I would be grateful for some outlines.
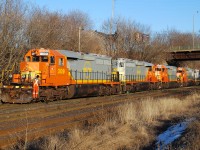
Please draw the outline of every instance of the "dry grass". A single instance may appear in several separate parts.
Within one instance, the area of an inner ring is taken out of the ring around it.
[[[174,143],[173,148],[173,149],[182,150],[182,149],[187,150],[200,150],[200,122],[199,122],[200,120],[195,120],[197,121],[192,122],[189,126],[186,133],[176,142]]]
[[[188,143],[187,147],[185,149],[189,150],[193,149],[191,150],[199,150],[200,148],[200,122],[194,122],[194,123],[190,125],[189,129],[191,133],[189,140],[187,141]]]
[[[171,115],[181,113],[183,113],[188,110],[189,107],[191,107],[196,104],[199,103],[199,100],[197,100],[200,96],[200,95],[196,94],[194,94],[189,97],[187,97],[183,100],[182,100],[175,98],[164,98],[156,100],[151,99],[147,99],[142,101],[141,102],[136,104],[132,103],[128,103],[120,107],[118,112],[119,120],[123,123],[127,123],[140,122],[153,123],[151,122],[156,121],[159,119],[169,119]]]
[[[155,100],[153,99],[146,99],[136,103],[127,103],[123,105],[116,108],[116,112],[113,112],[114,116],[110,117],[104,121],[101,125],[95,126],[94,128],[86,130],[80,129],[75,129],[70,132],[68,136],[67,140],[59,136],[54,136],[47,138],[46,142],[39,148],[46,150],[57,149],[61,150],[67,149],[71,150],[76,149],[84,150],[88,149],[97,150],[107,149],[111,150],[122,149],[140,149],[151,142],[152,142],[155,137],[155,135],[153,131],[153,127],[158,123],[158,119],[169,119],[175,114],[181,115],[187,111],[193,106],[200,103],[200,95],[195,93],[191,96],[187,97],[182,100],[174,98],[163,98]]]

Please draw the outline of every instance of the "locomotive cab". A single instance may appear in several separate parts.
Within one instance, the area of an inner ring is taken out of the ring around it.
[[[177,70],[177,78],[178,82],[183,83],[184,83],[188,81],[187,76],[186,70],[184,68],[180,67],[178,67]]]
[[[15,74],[13,80],[14,83],[32,83],[33,79],[34,81],[35,76],[39,75],[39,79],[41,80],[42,78],[42,74],[41,67],[43,71],[44,70],[46,65],[47,67],[49,63],[49,52],[46,50],[42,50],[43,49],[39,50],[30,50],[24,57],[24,62],[23,60],[20,64],[20,71],[21,71],[18,77],[16,78]]]
[[[56,51],[51,51],[47,49],[33,49],[28,52],[24,57],[24,62],[23,60],[20,64],[20,74],[14,74],[13,77],[13,83],[24,84],[32,84],[33,81],[36,76],[39,75],[39,78],[41,82],[40,86],[55,86],[66,85],[67,80],[68,79],[69,81],[69,77],[67,75],[68,69],[67,71],[66,62],[66,57],[65,57]],[[66,82],[63,82],[64,79]]]
[[[152,67],[153,73],[156,78],[158,82],[162,82],[166,83],[169,82],[168,76],[167,69],[164,65],[155,65],[153,66]]]

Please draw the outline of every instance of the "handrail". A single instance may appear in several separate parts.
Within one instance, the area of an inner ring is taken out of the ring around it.
[[[185,46],[177,46],[173,47],[173,46],[170,47],[170,51],[177,51],[181,50],[179,51],[184,50],[200,50],[200,44],[195,45],[194,47],[189,45]]]

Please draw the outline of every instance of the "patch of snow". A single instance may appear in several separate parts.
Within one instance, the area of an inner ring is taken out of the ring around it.
[[[170,127],[164,132],[157,137],[156,140],[157,141],[156,144],[157,147],[155,148],[158,150],[163,150],[167,149],[167,146],[171,144],[174,141],[180,137],[181,137],[182,134],[191,122],[195,120],[195,118],[189,118],[191,119],[186,119],[186,120],[182,122],[177,124]]]

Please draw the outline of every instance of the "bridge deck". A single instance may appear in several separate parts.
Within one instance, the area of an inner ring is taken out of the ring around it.
[[[190,49],[188,50],[184,50],[172,51],[170,52],[171,56],[171,60],[178,61],[187,61],[192,60],[190,61],[195,60],[200,60],[200,49]]]

